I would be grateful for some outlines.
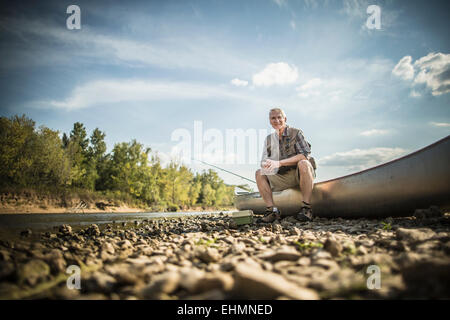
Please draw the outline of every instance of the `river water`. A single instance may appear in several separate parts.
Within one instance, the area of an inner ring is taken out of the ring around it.
[[[6,235],[17,234],[23,230],[30,229],[34,231],[45,231],[64,224],[67,224],[73,227],[80,227],[86,225],[95,224],[99,225],[109,223],[134,223],[134,221],[141,221],[146,219],[173,218],[200,216],[209,215],[211,214],[216,215],[221,212],[226,213],[230,211],[218,211],[216,212],[155,212],[133,213],[72,213],[50,214],[0,214],[0,235]]]

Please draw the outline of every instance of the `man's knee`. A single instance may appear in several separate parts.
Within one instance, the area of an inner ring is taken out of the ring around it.
[[[267,180],[267,176],[262,174],[261,169],[259,169],[255,172],[255,176],[256,180],[262,179]]]
[[[300,171],[300,173],[309,173],[310,171],[310,164],[308,160],[300,160],[297,164]]]

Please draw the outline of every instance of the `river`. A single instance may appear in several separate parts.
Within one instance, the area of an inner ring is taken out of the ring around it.
[[[35,213],[27,214],[0,214],[0,233],[1,237],[15,235],[19,235],[21,231],[28,229],[35,231],[46,231],[61,225],[66,224],[76,228],[92,224],[121,223],[125,222],[130,223],[147,219],[174,218],[201,216],[213,214],[226,213],[230,211],[219,211],[213,212],[210,211],[206,212],[154,212],[132,213],[71,213],[49,214],[39,214]]]

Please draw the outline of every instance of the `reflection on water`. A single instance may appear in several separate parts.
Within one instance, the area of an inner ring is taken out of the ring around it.
[[[140,221],[146,219],[169,218],[177,218],[201,215],[216,214],[220,212],[147,212],[145,213],[80,213],[44,214],[0,214],[0,232],[12,231],[18,229],[22,230],[26,229],[39,230],[46,230],[64,224],[68,224],[72,226],[80,226],[92,224],[116,223]],[[225,213],[228,211],[221,211]]]

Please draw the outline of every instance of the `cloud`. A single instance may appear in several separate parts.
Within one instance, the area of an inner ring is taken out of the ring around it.
[[[142,102],[160,100],[168,100],[204,99],[219,98],[245,100],[252,101],[256,103],[262,103],[264,100],[248,95],[234,92],[222,87],[195,83],[173,82],[165,82],[133,79],[125,80],[103,80],[93,81],[77,87],[73,90],[69,97],[61,101],[41,101],[33,103],[38,107],[45,108],[59,108],[69,110],[79,109],[91,107],[98,105],[140,101]]]
[[[436,53],[429,53],[428,55],[417,60],[413,65],[418,68],[418,73],[414,81],[415,84],[425,83],[432,91],[433,96],[441,95],[450,92],[450,54]]]
[[[390,131],[388,130],[376,129],[372,129],[370,130],[364,131],[360,133],[360,135],[365,136],[376,136],[388,134]]]
[[[410,97],[417,98],[421,97],[422,96],[421,93],[414,90],[413,89],[410,93]]]
[[[401,10],[394,10],[388,7],[389,6],[388,2],[383,5],[372,0],[343,0],[343,6],[339,13],[348,16],[350,19],[362,22],[361,29],[362,32],[370,34],[371,31],[385,31],[395,25],[399,19],[398,18],[401,13]],[[374,13],[367,13],[367,8],[372,5],[378,5],[381,10],[381,21],[380,30],[372,30],[367,27],[367,19]]]
[[[416,60],[413,65],[411,56],[406,56],[402,58],[392,71],[393,74],[405,80],[410,80],[414,78],[412,85],[426,84],[424,85],[430,89],[433,96],[445,94],[450,92],[450,54],[436,53],[429,53],[429,54]],[[419,97],[421,94],[414,90],[410,95],[412,97]]]
[[[276,63],[271,63],[266,66],[260,73],[254,74],[252,79],[255,86],[264,86],[266,87],[274,85],[284,85],[294,83],[298,78],[298,69],[294,66],[290,67],[287,63],[281,62]]]
[[[304,84],[295,89],[298,91],[300,97],[307,97],[313,95],[319,95],[320,93],[320,87],[322,87],[324,83],[320,78],[314,78],[309,80]]]
[[[363,170],[384,163],[402,156],[406,154],[407,150],[400,148],[391,148],[379,147],[381,148],[359,149],[355,149],[344,152],[340,152],[321,158],[317,163],[322,166],[342,167],[346,167],[350,170]]]
[[[405,56],[399,61],[392,71],[392,73],[396,76],[401,78],[404,80],[410,80],[414,78],[414,68],[412,64],[411,65],[412,60],[412,56]]]
[[[231,80],[231,84],[235,85],[236,86],[246,86],[248,85],[248,81],[237,79],[239,78],[234,78],[236,79]]]
[[[106,34],[84,24],[82,29],[76,32],[68,30],[50,21],[44,21],[28,19],[0,18],[0,28],[2,32],[9,33],[16,38],[27,42],[26,51],[20,45],[14,50],[5,51],[7,56],[1,55],[8,61],[3,61],[0,67],[17,67],[26,64],[39,65],[72,64],[81,61],[85,62],[94,61],[103,64],[124,65],[128,67],[141,67],[146,66],[170,69],[198,69],[223,74],[235,74],[244,70],[254,70],[258,67],[254,62],[236,55],[234,48],[227,47],[227,42],[221,41],[219,46],[218,40],[200,35],[186,37],[184,34],[173,34],[165,37],[160,34],[155,34],[142,39],[125,38],[112,34]]]
[[[450,127],[450,123],[440,122],[430,122],[429,124],[433,126],[440,127]]]

